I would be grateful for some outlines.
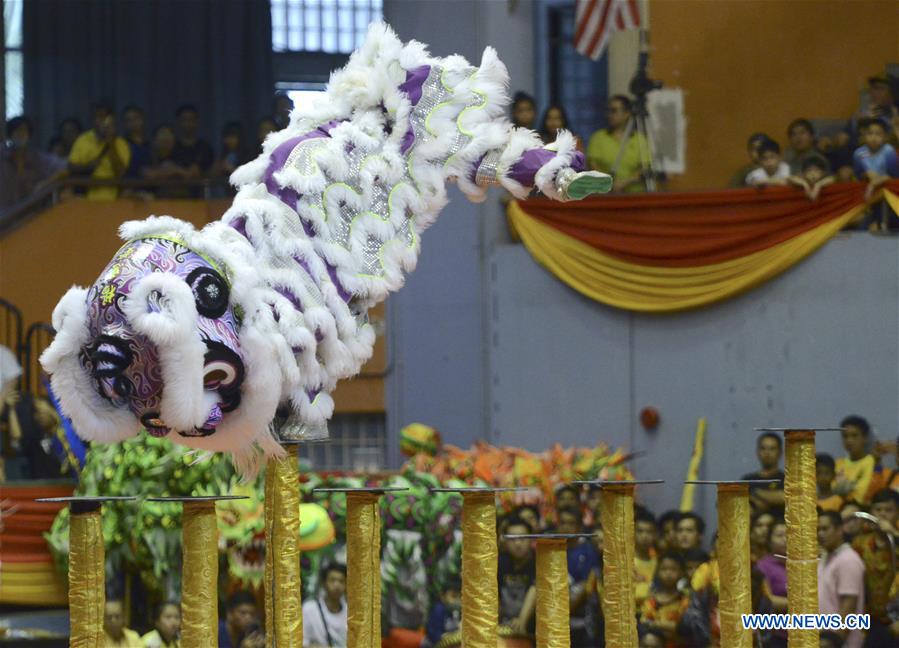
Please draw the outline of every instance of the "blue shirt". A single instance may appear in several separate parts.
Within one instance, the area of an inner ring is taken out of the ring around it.
[[[575,583],[586,581],[591,570],[598,567],[599,561],[598,555],[591,542],[582,542],[568,550],[567,555],[568,571],[571,578]]]
[[[853,159],[853,164],[855,175],[860,179],[864,179],[866,171],[874,171],[880,175],[884,175],[892,177],[899,177],[899,159],[895,150],[890,144],[884,144],[877,152],[871,152],[867,146],[861,146],[854,152]]]
[[[454,614],[448,607],[441,602],[437,602],[432,608],[428,620],[426,628],[426,634],[429,641],[434,644],[438,643],[444,634],[452,632],[459,629],[460,625],[460,620],[458,614]]]

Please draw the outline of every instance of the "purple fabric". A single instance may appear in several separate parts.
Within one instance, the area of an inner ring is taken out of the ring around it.
[[[767,555],[758,561],[756,565],[759,570],[764,576],[769,585],[772,594],[779,596],[786,596],[787,592],[787,576],[785,563],[772,555]]]
[[[412,147],[414,143],[415,138],[413,130],[409,128],[404,135],[401,144],[401,153],[405,155]]]
[[[423,85],[430,72],[430,66],[424,65],[407,72],[406,81],[399,86],[399,90],[407,94],[412,105],[415,106],[421,100]]]
[[[520,160],[513,165],[508,175],[520,184],[526,187],[533,186],[536,174],[542,166],[552,160],[557,154],[553,151],[543,148],[527,150],[522,156]],[[571,157],[570,167],[576,171],[583,171],[585,167],[585,159],[583,153],[575,151]]]
[[[331,264],[326,262],[326,267],[329,275],[341,298],[347,303],[351,300],[351,295],[346,290],[338,278],[336,270]]]

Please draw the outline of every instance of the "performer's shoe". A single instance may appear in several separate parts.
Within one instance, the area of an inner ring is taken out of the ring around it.
[[[580,200],[590,195],[610,192],[613,184],[612,176],[596,171],[575,172],[569,168],[559,173],[556,180],[557,187],[561,196],[566,200]]]

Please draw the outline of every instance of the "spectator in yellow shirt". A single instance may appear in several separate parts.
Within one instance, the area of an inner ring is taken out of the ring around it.
[[[643,507],[636,507],[635,512],[635,533],[634,578],[636,601],[638,609],[642,606],[643,602],[648,598],[657,566],[657,560],[655,548],[656,530],[656,522],[653,515]]]
[[[68,160],[70,173],[74,176],[88,177],[99,180],[111,180],[123,177],[130,163],[131,154],[128,142],[116,134],[116,126],[114,114],[110,106],[104,103],[98,103],[93,107],[94,128],[82,134],[74,141]],[[118,195],[118,186],[99,186],[90,188],[87,193],[88,198],[96,200],[115,200]]]
[[[108,599],[105,604],[104,625],[104,648],[145,648],[138,633],[125,627],[124,608],[122,601],[115,599]]]
[[[649,148],[645,137],[633,129],[626,142],[624,137],[633,114],[633,107],[630,99],[622,95],[615,95],[608,101],[607,114],[607,127],[597,131],[590,138],[587,149],[587,162],[590,169],[610,174],[614,177],[613,192],[643,192],[645,188],[642,172],[642,160],[649,160]]]
[[[862,504],[868,503],[867,494],[876,463],[874,456],[866,452],[866,448],[870,431],[870,425],[862,416],[852,415],[845,418],[841,423],[843,444],[849,456],[839,458],[836,462],[836,477],[833,490],[838,494]]]
[[[833,492],[833,483],[835,476],[835,461],[831,455],[824,453],[820,453],[816,455],[816,477],[818,496],[818,507],[825,511],[834,511],[839,512],[843,503],[843,498],[839,495]]]

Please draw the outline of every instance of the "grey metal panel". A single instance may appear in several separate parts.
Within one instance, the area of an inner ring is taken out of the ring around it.
[[[541,451],[557,441],[565,445],[592,445],[601,440],[630,447],[630,345],[629,316],[622,311],[601,306],[562,285],[546,271],[536,265],[521,245],[498,246],[491,256],[491,296],[490,341],[493,438],[495,442]]]

